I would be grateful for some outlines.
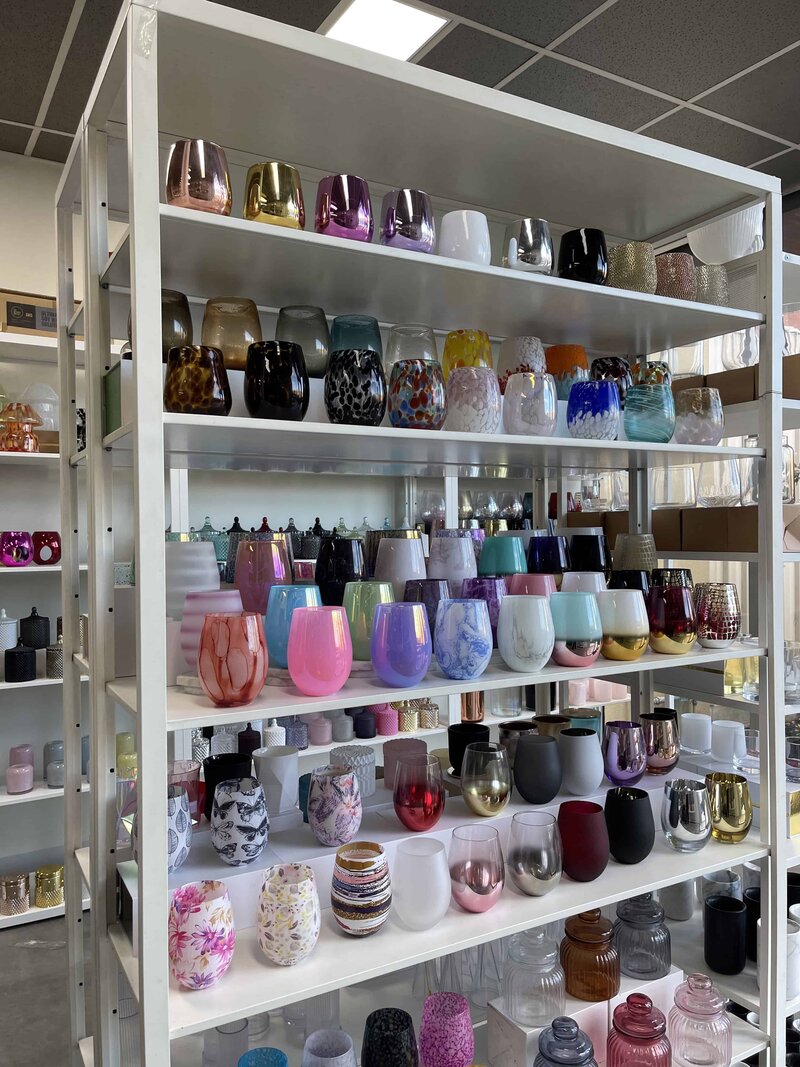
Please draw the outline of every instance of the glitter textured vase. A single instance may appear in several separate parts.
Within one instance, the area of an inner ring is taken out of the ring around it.
[[[615,383],[609,380],[576,382],[570,389],[567,412],[567,427],[571,437],[586,439],[615,440],[619,432],[621,417],[621,410],[618,391]]]
[[[477,367],[455,367],[450,373],[447,380],[447,430],[451,431],[489,434],[498,432],[501,422],[501,395],[496,375],[490,367]]]
[[[417,429],[440,430],[444,424],[447,413],[447,398],[443,374],[440,363],[421,359],[402,359],[395,363],[392,369],[388,390],[388,406],[390,422],[395,427]]]
[[[163,399],[165,411],[174,413],[224,416],[228,414],[233,404],[222,350],[203,345],[189,345],[170,349],[164,388]]]
[[[224,215],[230,215],[232,206],[231,184],[224,150],[218,145],[206,140],[178,140],[171,146],[167,164],[165,198],[168,205]]]
[[[243,215],[245,219],[301,230],[305,228],[305,211],[300,174],[294,166],[278,161],[268,161],[254,164],[249,168],[246,176]]]
[[[691,254],[675,252],[658,254],[655,258],[657,273],[656,295],[677,299],[693,301],[697,299],[697,280],[695,262]]]
[[[243,866],[252,862],[261,854],[267,842],[269,822],[264,791],[258,780],[251,776],[220,782],[214,791],[211,819],[211,843],[219,858],[230,866]]]
[[[331,887],[331,905],[334,917],[339,927],[352,936],[363,937],[376,933],[386,922],[391,906],[391,886],[388,861],[382,845],[366,841],[354,841],[341,847],[337,851]]]
[[[245,370],[247,363],[248,349],[251,344],[263,340],[258,310],[254,302],[250,299],[242,297],[215,297],[207,301],[204,314],[201,338],[202,344],[222,351],[224,364],[227,370]]]
[[[321,925],[320,904],[313,870],[305,864],[291,863],[270,867],[265,871],[257,911],[257,929],[259,946],[270,961],[281,966],[293,966],[311,954],[318,941]]]
[[[503,408],[503,418],[504,428],[507,433],[540,436],[552,436],[555,432],[557,420],[557,393],[554,379],[551,374],[519,372],[511,375],[506,384]]]
[[[378,426],[383,419],[386,410],[387,396],[387,386],[380,355],[373,350],[349,348],[331,351],[325,379],[324,392],[326,410],[331,423],[338,424]]]
[[[504,395],[509,378],[513,375],[519,373],[534,374],[543,374],[547,371],[544,348],[540,339],[534,336],[514,336],[505,338],[501,343],[497,366],[497,375],[501,391]]]
[[[326,846],[340,846],[352,841],[360,827],[362,815],[362,803],[358,779],[356,773],[344,767],[328,765],[312,771],[307,810],[309,822],[314,835],[320,843]]]
[[[267,654],[261,618],[257,613],[243,612],[239,613],[222,613],[207,615],[201,631],[197,667],[202,689],[216,706],[233,707],[248,704],[260,693],[266,679],[267,669]]]
[[[626,242],[608,249],[608,269],[606,286],[651,294],[656,293],[657,275],[654,246],[647,242]]]
[[[212,880],[188,883],[175,890],[169,906],[168,929],[168,951],[171,974],[180,985],[188,989],[203,989],[212,985],[226,973],[233,959],[236,939],[231,902],[224,882]]]
[[[468,1067],[473,1062],[474,1048],[474,1035],[468,1000],[464,996],[450,992],[440,992],[427,996],[423,1008],[420,1029],[420,1049],[423,1067]]]
[[[368,184],[363,178],[350,174],[338,174],[322,178],[318,184],[315,213],[315,232],[336,237],[365,242],[370,242],[373,236],[374,222]]]
[[[419,1055],[412,1017],[408,1012],[397,1008],[381,1008],[370,1012],[365,1022],[361,1053],[361,1067],[419,1067]]]

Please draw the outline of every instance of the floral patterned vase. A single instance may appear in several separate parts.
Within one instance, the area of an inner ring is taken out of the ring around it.
[[[347,768],[329,765],[317,769],[312,773],[308,803],[308,817],[311,828],[318,841],[325,846],[341,846],[351,841],[359,830],[362,816],[362,804],[357,774]]]
[[[188,883],[175,890],[170,903],[168,922],[168,948],[170,972],[178,983],[188,989],[202,989],[211,986],[226,973],[232,962],[236,939],[231,902],[224,882],[215,879]]]
[[[501,395],[496,373],[489,367],[457,367],[451,371],[447,381],[447,430],[490,434],[498,431],[501,420]]]
[[[291,966],[299,962],[312,952],[319,938],[321,922],[320,904],[313,870],[305,864],[284,864],[266,869],[259,901],[257,917],[258,942],[266,957],[280,966]]]
[[[420,1028],[420,1049],[423,1067],[467,1067],[473,1062],[474,1048],[474,1034],[468,1001],[464,996],[450,992],[439,992],[428,996],[424,1003]]]
[[[264,849],[268,836],[269,822],[264,791],[258,780],[252,777],[245,777],[221,782],[217,786],[214,794],[211,818],[211,843],[219,858],[231,866],[245,865],[256,859]]]
[[[343,846],[337,851],[331,888],[331,903],[336,922],[348,935],[363,937],[377,932],[386,921],[391,907],[391,888],[388,861],[382,846],[373,842],[359,841]]]
[[[167,789],[168,853],[167,860],[168,872],[171,873],[180,868],[188,858],[192,839],[192,825],[189,794],[185,787],[178,785],[169,785]],[[132,821],[131,836],[133,858],[138,864],[138,814],[134,813]]]
[[[387,388],[380,354],[369,349],[342,349],[331,352],[324,383],[324,397],[327,414],[331,423],[340,424],[378,426],[382,421],[386,410]]]
[[[393,367],[389,384],[388,406],[390,422],[395,427],[416,429],[439,430],[444,424],[447,412],[447,401],[444,378],[440,364],[434,361],[419,359],[405,359],[397,362]]]

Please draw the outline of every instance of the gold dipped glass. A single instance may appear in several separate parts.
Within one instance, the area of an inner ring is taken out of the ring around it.
[[[739,843],[746,837],[752,824],[752,803],[747,779],[742,775],[725,772],[714,772],[706,775],[705,780],[710,802],[712,827],[711,834],[714,839],[726,843]]]
[[[270,161],[252,165],[247,172],[243,215],[245,219],[301,230],[305,228],[305,211],[300,174],[296,168],[283,162]]]
[[[248,349],[251,344],[262,340],[262,333],[259,315],[256,305],[252,300],[242,297],[215,297],[207,300],[202,327],[201,344],[222,350],[224,366],[228,370],[246,370]]]
[[[485,817],[491,817],[500,814],[508,803],[511,792],[511,780],[507,749],[496,742],[476,742],[466,746],[461,772],[461,782],[462,792],[466,805],[474,814]]]

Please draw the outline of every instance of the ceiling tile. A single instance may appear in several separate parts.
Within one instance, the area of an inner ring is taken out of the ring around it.
[[[795,49],[705,97],[699,103],[705,108],[737,119],[750,125],[785,138],[795,143],[800,142],[800,50]]]
[[[800,3],[794,0],[723,0],[621,0],[568,39],[558,50],[584,62],[680,98],[688,99],[800,38]]]
[[[771,154],[776,150],[776,142],[749,132],[740,128],[689,109],[683,109],[649,127],[645,135],[682,147],[746,166]]]
[[[16,126],[0,122],[0,151],[19,153],[23,153],[26,147],[31,134],[31,129],[23,126]]]
[[[491,87],[531,57],[533,53],[529,50],[506,41],[463,25],[458,25],[421,59],[419,65]]]
[[[784,194],[800,187],[800,152],[790,151],[782,155],[752,168],[758,171],[779,177],[782,181]]]
[[[34,157],[62,162],[66,161],[72,142],[70,137],[54,133],[42,132],[38,137],[32,152]]]
[[[661,99],[598,75],[553,59],[542,58],[505,86],[505,91],[580,115],[631,130],[667,111],[670,105]]]
[[[71,134],[76,130],[90,93],[120,8],[118,0],[87,0],[77,27],[49,108],[43,124],[51,129],[62,130]]]
[[[600,5],[601,0],[504,0],[498,3],[489,3],[485,0],[438,0],[437,6],[442,10],[471,20],[537,45],[546,46]]]
[[[72,8],[72,3],[65,0],[37,0],[37,3],[3,3],[2,8],[2,32],[0,42],[0,117],[20,122],[34,123]]]
[[[225,6],[266,17],[307,30],[316,31],[337,4],[338,0],[219,0]]]

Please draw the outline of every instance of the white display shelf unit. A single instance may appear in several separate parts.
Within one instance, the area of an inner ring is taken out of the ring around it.
[[[33,788],[29,792],[21,794],[9,794],[5,786],[0,786],[0,807],[62,798],[64,794],[64,788],[51,788],[43,781],[35,781]],[[89,788],[88,782],[83,780],[80,787],[82,792],[87,792]]]
[[[43,575],[48,573],[61,575],[62,569],[62,564],[44,565],[31,564],[25,567],[0,567],[0,578],[8,578],[15,576],[20,578],[35,575]],[[88,570],[88,564],[81,564],[78,569],[83,572]]]
[[[586,675],[633,677],[632,715],[648,707],[656,679],[672,658],[648,654],[635,664],[599,663],[586,672],[549,668],[535,676],[516,675],[496,663],[472,683],[450,682],[433,669],[414,691],[388,690],[369,676],[353,677],[336,697],[313,700],[269,686],[248,709],[214,709],[208,701],[166,689],[164,539],[166,482],[176,471],[190,491],[191,470],[246,471],[300,475],[343,474],[443,478],[448,525],[455,525],[459,478],[528,478],[540,520],[550,489],[564,501],[564,482],[573,470],[624,469],[630,474],[630,530],[648,531],[647,470],[726,456],[761,456],[758,648],[692,652],[677,662],[703,664],[732,656],[761,655],[762,695],[762,805],[771,808],[766,827],[783,826],[784,780],[775,775],[781,729],[769,708],[782,705],[782,669],[771,652],[782,640],[780,465],[780,360],[761,359],[758,449],[475,435],[164,414],[162,408],[160,287],[178,287],[197,302],[224,290],[249,293],[258,304],[321,303],[329,315],[363,311],[384,322],[429,321],[436,330],[473,326],[497,336],[538,333],[545,343],[578,341],[591,350],[637,355],[760,325],[763,354],[781,351],[780,195],[777,179],[202,0],[162,0],[156,8],[134,2],[121,13],[58,189],[61,403],[74,399],[75,351],[69,325],[86,333],[88,447],[79,465],[87,470],[89,509],[93,834],[89,853],[67,850],[74,880],[91,884],[94,910],[95,1065],[115,1064],[116,968],[139,993],[142,1064],[157,1067],[169,1063],[171,1039],[404,967],[574,912],[754,858],[785,872],[787,842],[779,835],[730,847],[713,842],[696,856],[671,852],[661,836],[650,858],[633,869],[612,864],[596,883],[564,882],[546,898],[522,898],[510,889],[485,916],[450,911],[440,925],[420,935],[400,930],[394,921],[368,946],[337,933],[326,909],[320,945],[304,964],[278,972],[260,956],[251,924],[240,927],[233,968],[214,988],[190,995],[171,984],[167,968],[165,775],[171,734],[197,726],[427,695],[449,701],[465,691],[534,684],[540,697],[555,683]],[[437,210],[476,206],[497,223],[534,211],[560,227],[581,220],[605,230],[610,240],[648,240],[668,248],[693,226],[751,203],[765,203],[767,220],[759,311],[711,307],[447,260],[172,208],[158,202],[161,142],[188,133],[228,146],[245,163],[271,156],[300,163],[311,173],[356,172],[383,189],[404,182],[430,191]],[[114,736],[119,705],[134,713],[140,763],[138,792],[143,848],[136,881],[141,918],[136,955],[115,920]],[[137,678],[113,679],[113,483],[115,466],[133,466],[135,551],[137,560]],[[104,438],[101,429],[101,379],[109,346],[109,299],[128,288],[133,299],[135,421]],[[759,1005],[775,1063],[782,1060],[784,1007],[777,992],[786,962],[778,948],[770,953]],[[72,213],[83,209],[86,301],[76,318],[70,277]],[[62,464],[63,529],[77,529],[75,439],[64,442]],[[68,651],[77,652],[77,608],[69,601],[77,580],[77,541],[66,552],[64,583]],[[773,934],[780,930],[786,889],[772,878],[764,918]],[[128,210],[129,228],[110,258],[107,253],[108,208]],[[764,1035],[737,1022],[736,1054],[748,1055],[767,1047]],[[64,731],[69,729],[80,663],[68,655]],[[74,1048],[86,1033],[77,981],[71,988]],[[73,724],[67,747],[69,773],[76,776],[80,745]],[[270,108],[242,110],[235,102],[269,92]],[[84,965],[75,925],[69,926],[76,978]],[[198,55],[214,55],[214,85],[196,62]],[[311,835],[286,849],[287,859],[313,849]],[[130,179],[118,188],[119,152]]]

